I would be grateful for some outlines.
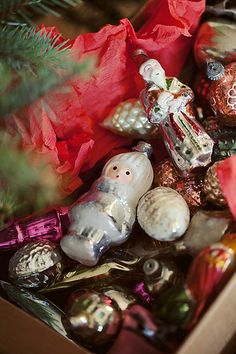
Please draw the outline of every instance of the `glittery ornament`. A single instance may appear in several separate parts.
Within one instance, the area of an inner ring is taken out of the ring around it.
[[[227,203],[222,192],[217,175],[217,168],[220,163],[221,162],[216,162],[210,167],[209,167],[205,176],[204,183],[204,190],[206,194],[206,198],[211,202],[216,205],[220,206],[224,206],[228,204]]]
[[[214,298],[221,290],[235,270],[236,261],[234,251],[222,243],[215,243],[201,251],[195,258],[192,263],[187,276],[186,283],[198,304],[197,310],[195,314],[195,320],[199,317],[203,310],[211,303]]]
[[[62,257],[59,247],[55,245],[51,242],[46,240],[32,242],[26,245],[17,251],[9,261],[9,277],[14,284],[27,288],[42,288],[48,286],[58,280],[61,276],[63,268],[63,264]]]
[[[204,127],[208,133],[213,139],[215,142],[213,151],[212,156],[212,160],[213,162],[227,158],[236,154],[236,128],[234,127],[229,127],[223,126],[217,118],[218,117],[209,116],[203,123]]]
[[[154,168],[154,185],[159,186],[168,187],[173,189],[179,193],[186,201],[190,209],[196,210],[198,208],[203,208],[206,204],[206,199],[205,194],[203,188],[203,177],[201,173],[194,175],[188,177],[190,178],[184,178],[180,176],[177,172],[176,168],[173,163],[169,158],[168,160],[162,161],[160,164],[154,165],[153,170]]]
[[[102,127],[108,129],[114,133],[122,136],[134,138],[149,139],[155,138],[159,135],[158,128],[150,123],[139,99],[130,99],[117,105],[112,111],[109,115],[101,124]]]
[[[235,36],[236,26],[235,22],[228,20],[220,18],[221,19],[212,19],[205,22],[201,25],[196,37],[194,45],[194,53],[195,59],[198,65],[202,67],[210,60],[216,60],[222,62],[223,64],[227,64],[231,62],[236,61],[235,42]]]
[[[158,187],[151,190],[144,195],[140,200],[138,204],[137,213],[138,222],[145,232],[152,238],[162,241],[172,241],[177,239],[183,235],[189,225],[190,215],[187,204],[180,194],[171,188],[163,187]]]
[[[212,109],[216,115],[224,125],[231,126],[236,126],[236,62],[231,63],[226,66],[223,71],[222,65],[218,62],[209,62],[207,71],[209,79],[213,80],[209,92],[209,98]]]
[[[65,316],[63,320],[64,327],[73,334],[73,336],[85,345],[89,347],[99,346],[111,341],[117,333],[121,323],[121,313],[116,303],[109,297],[94,291],[89,291],[87,292],[76,292],[72,294],[68,302]]]

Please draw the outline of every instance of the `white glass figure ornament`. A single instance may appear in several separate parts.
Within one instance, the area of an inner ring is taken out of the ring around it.
[[[183,176],[188,176],[191,171],[198,167],[205,167],[211,162],[211,158],[214,142],[197,121],[195,118],[191,103],[194,97],[193,92],[189,87],[183,84],[176,78],[167,78],[164,70],[158,61],[153,59],[148,59],[140,67],[139,71],[146,83],[146,87],[141,93],[141,99],[150,122],[157,125],[162,136],[166,147],[174,163]]]
[[[151,145],[143,142],[140,142],[133,152],[124,153],[113,157],[105,164],[100,177],[93,184],[90,190],[80,198],[70,211],[70,227],[67,235],[62,238],[61,243],[61,247],[66,254],[71,258],[85,265],[92,266],[96,264],[103,253],[109,248],[114,245],[118,245],[126,241],[131,232],[136,216],[136,209],[139,199],[150,189],[153,179],[153,170],[149,158],[151,151]]]

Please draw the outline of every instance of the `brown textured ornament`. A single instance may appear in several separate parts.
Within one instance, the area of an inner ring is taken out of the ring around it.
[[[234,62],[229,64],[224,68],[224,72],[221,78],[217,79],[212,79],[214,80],[211,85],[209,91],[209,98],[211,106],[214,112],[218,117],[223,124],[227,126],[236,126],[236,62]]]
[[[227,204],[225,200],[224,196],[220,187],[219,181],[217,175],[217,167],[220,163],[221,162],[216,162],[210,167],[209,167],[205,176],[204,183],[204,192],[205,190],[207,200],[218,206],[224,206]]]
[[[154,166],[153,165],[154,173],[154,186],[162,186],[171,188],[177,191],[185,200],[190,208],[195,209],[204,207],[206,204],[206,200],[205,195],[203,189],[203,177],[200,175],[194,175],[188,178],[184,178],[179,176],[175,167],[171,160],[168,159]]]
[[[119,104],[113,109],[109,115],[100,125],[116,134],[127,137],[144,139],[145,138],[151,139],[159,136],[158,129],[156,126],[150,123],[139,99],[130,99]]]

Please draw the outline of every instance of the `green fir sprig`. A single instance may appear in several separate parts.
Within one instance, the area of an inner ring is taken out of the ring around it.
[[[55,16],[59,16],[60,12],[59,11],[68,7],[78,5],[83,0],[2,0],[0,3],[0,24],[6,24],[17,25],[26,23],[33,24],[31,19],[34,14],[38,14],[42,15],[51,14]]]

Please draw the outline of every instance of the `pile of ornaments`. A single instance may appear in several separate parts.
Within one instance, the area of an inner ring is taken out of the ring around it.
[[[102,126],[120,135],[142,140],[129,152],[112,157],[104,166],[100,177],[93,183],[92,187],[71,206],[51,211],[39,217],[31,217],[14,223],[0,232],[0,250],[15,250],[9,261],[8,281],[0,281],[3,290],[11,300],[49,325],[63,335],[96,352],[118,353],[123,343],[129,342],[130,353],[137,352],[153,353],[174,352],[207,309],[233,273],[236,265],[236,224],[229,211],[218,180],[217,169],[222,160],[236,153],[236,87],[235,36],[229,36],[229,31],[235,31],[236,25],[232,20],[219,18],[205,21],[201,26],[194,47],[196,61],[200,69],[195,80],[195,92],[197,108],[193,106],[193,91],[177,79],[167,77],[158,60],[150,59],[140,48],[134,52],[134,59],[140,64],[139,71],[146,84],[138,99],[130,99],[119,104],[102,123]],[[152,146],[161,146],[163,141],[169,157],[156,163],[152,155]],[[201,112],[201,124],[197,112]]]

